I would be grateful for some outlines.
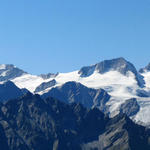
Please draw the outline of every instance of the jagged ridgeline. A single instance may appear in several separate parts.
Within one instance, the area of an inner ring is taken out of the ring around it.
[[[13,65],[8,64],[6,65],[0,65],[0,101],[4,102],[10,99],[18,98],[20,96],[29,91],[34,94],[38,94],[45,98],[51,96],[64,102],[69,104],[74,102],[75,103],[81,103],[84,107],[89,108],[93,108],[95,107],[112,117],[116,115],[120,112],[124,112],[135,121],[145,126],[150,126],[150,83],[149,85],[150,77],[150,64],[138,71],[132,63],[121,57],[113,59],[101,61],[93,65],[81,67],[79,70],[67,73],[50,73],[38,75],[33,75],[22,70]]]
[[[64,149],[81,149],[85,150],[98,149],[132,149],[137,148],[135,143],[138,143],[138,148],[143,149],[139,146],[144,145],[144,149],[149,149],[149,130],[145,129],[150,127],[150,75],[150,64],[138,71],[134,65],[130,62],[121,57],[109,60],[105,60],[90,66],[85,66],[80,69],[79,70],[67,73],[52,73],[37,75],[33,75],[22,70],[13,65],[0,65],[0,90],[1,114],[2,118],[1,123],[1,127],[2,145],[10,149],[23,149],[21,145],[29,149],[40,149],[44,145],[44,149],[60,149],[61,147]],[[147,128],[145,128],[136,124],[144,125]],[[31,92],[28,96],[24,94]],[[115,121],[114,122],[114,118],[120,118]],[[88,119],[89,111],[91,115]],[[39,104],[35,101],[39,100]],[[95,121],[91,119],[95,117]],[[39,96],[35,95],[33,94],[39,94]],[[104,117],[99,117],[99,115]],[[33,102],[34,99],[35,105]]]
[[[40,95],[35,95],[28,93],[18,99],[10,100],[4,104],[0,103],[0,148],[3,150],[69,150],[150,150],[150,130],[146,128],[136,124],[132,121],[124,114],[120,114],[113,118],[109,118],[96,108],[90,109],[85,109],[82,105],[78,103],[66,104],[55,99],[50,97],[46,99],[41,99]]]

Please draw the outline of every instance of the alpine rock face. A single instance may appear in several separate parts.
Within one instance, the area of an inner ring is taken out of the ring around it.
[[[42,98],[55,97],[53,98],[59,99],[64,102],[69,104],[72,103],[79,103],[83,105],[84,107],[88,108],[92,108],[96,107],[100,110],[104,112],[107,112],[107,109],[106,104],[109,100],[110,99],[110,95],[105,91],[102,89],[96,89],[88,88],[80,83],[75,82],[71,81],[73,82],[68,82],[59,87],[52,88],[50,91],[42,95]]]
[[[67,103],[74,102],[79,102],[83,104],[87,107],[102,106],[99,102],[103,102],[103,112],[108,113],[112,117],[116,115],[120,112],[128,112],[127,107],[129,106],[133,112],[127,114],[135,121],[145,125],[150,125],[150,70],[148,66],[141,70],[137,71],[133,64],[122,58],[118,58],[110,60],[105,60],[94,65],[83,67],[79,70],[67,73],[63,73],[51,74],[53,73],[38,75],[33,75],[26,72],[12,65],[0,65],[0,78],[1,84],[9,80],[15,84],[18,88],[22,89],[26,89],[34,94],[39,94],[43,97],[47,95],[54,96],[58,99],[64,101],[64,98]],[[104,98],[98,97],[98,99],[95,99],[96,95],[101,95],[102,90],[104,94]],[[72,89],[67,90],[67,86],[71,87]],[[109,99],[107,99],[107,95],[109,95]],[[55,95],[56,92],[59,96]],[[84,99],[85,96],[88,99]],[[86,91],[87,95],[84,92]],[[133,107],[130,106],[133,104]]]
[[[7,65],[3,64],[1,65],[0,66],[0,82],[3,81],[5,81],[10,80],[23,75],[24,74],[25,74],[27,73],[22,70],[11,64],[5,64]]]
[[[81,68],[81,71],[80,69],[79,73],[82,77],[86,77],[91,75],[92,74],[96,71],[101,74],[104,74],[110,71],[116,71],[122,74],[123,75],[128,76],[130,71],[132,73],[135,75],[135,78],[137,82],[139,85],[139,86],[143,87],[144,81],[142,81],[142,76],[139,74],[134,66],[134,65],[127,61],[123,58],[122,57],[120,58],[109,60],[105,60],[99,63],[94,65]]]
[[[19,89],[14,83],[10,81],[7,81],[2,84],[0,84],[0,101],[3,102],[11,99],[15,99],[20,97],[21,96],[22,96],[28,92],[27,90],[23,89]]]
[[[50,97],[46,99],[41,99],[40,95],[33,95],[30,93],[28,93],[18,99],[10,100],[4,104],[0,103],[0,148],[3,150],[150,150],[150,129],[147,129],[144,127],[136,124],[125,115],[124,114],[120,114],[112,118],[107,117],[100,111],[96,108],[90,109],[85,108],[80,104],[73,103],[69,105],[61,102],[55,99]]]

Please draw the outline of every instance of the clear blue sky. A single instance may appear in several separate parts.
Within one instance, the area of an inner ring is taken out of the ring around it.
[[[150,60],[150,0],[0,0],[0,63],[12,63],[30,73],[35,74],[54,72],[67,72],[79,69],[83,66],[93,64],[105,59],[109,59],[119,57],[121,56],[134,63],[137,68],[145,66]]]

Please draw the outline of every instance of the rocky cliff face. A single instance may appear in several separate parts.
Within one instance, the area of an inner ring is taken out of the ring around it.
[[[105,104],[106,104],[110,98],[110,96],[107,92],[102,89],[98,89],[98,90],[90,88],[88,88],[85,86],[79,83],[75,82],[68,82],[63,85],[59,87],[53,88],[48,92],[42,95],[43,98],[45,98],[50,96],[60,100],[64,102],[69,104],[72,103],[79,103],[83,105],[84,107],[89,108],[96,107],[100,109],[100,110],[104,112],[108,109],[107,108]]]
[[[126,76],[127,75],[129,71],[133,73],[134,74],[139,86],[143,87],[144,86],[144,82],[143,78],[137,71],[133,64],[127,61],[124,58],[120,57],[122,58],[118,58],[110,60],[105,60],[101,62],[94,65],[89,66],[85,67],[83,67],[80,69],[78,73],[79,73],[81,77],[87,77],[91,75],[96,71],[101,74],[103,74],[110,71],[117,71]]]
[[[29,74],[16,67],[13,65],[0,65],[0,82],[1,84],[9,80],[11,80],[16,86],[20,88],[23,93],[27,91],[21,89],[24,88],[35,94],[36,93],[41,94],[45,93],[44,96],[52,96],[66,103],[79,102],[85,107],[90,108],[97,107],[102,111],[108,113],[112,116],[116,115],[119,111],[121,105],[125,110],[127,104],[122,105],[127,99],[131,99],[136,97],[137,103],[140,107],[139,111],[136,114],[133,119],[145,125],[150,125],[149,119],[150,120],[149,114],[150,112],[149,106],[150,108],[150,83],[149,85],[150,78],[149,65],[144,69],[144,73],[140,74],[136,69],[133,64],[129,62],[123,58],[118,58],[110,60],[105,60],[101,62],[91,66],[86,67],[82,67],[79,71],[75,71],[67,73],[51,74],[51,73],[39,76]],[[16,88],[8,88],[9,90],[5,92],[1,88],[1,92],[0,99],[1,101],[19,97],[20,96],[17,91],[21,91]],[[70,84],[67,83],[70,82]]]
[[[140,149],[148,150],[150,149],[150,145],[148,141],[149,141],[149,136],[150,132],[143,127],[141,126],[139,126],[133,123],[126,115],[120,114],[114,118],[110,119],[106,125],[105,129],[103,133],[99,135],[98,139],[94,141],[84,144],[83,145],[83,149],[86,150],[92,150],[90,149],[99,150],[142,150]]]
[[[41,83],[35,90],[34,92],[36,93],[46,90],[48,88],[52,87],[56,85],[56,80],[54,78],[53,80],[46,82]]]
[[[8,65],[0,65],[0,81],[5,81],[13,79],[20,76],[24,74],[25,74],[27,73],[22,70],[18,68],[11,64],[6,64]]]
[[[130,117],[134,115],[136,115],[136,114],[140,109],[140,107],[137,102],[136,98],[131,98],[133,99],[129,99],[124,102],[126,103],[121,104],[120,109],[120,113],[123,113]]]
[[[102,150],[119,150],[117,149],[124,150],[142,150],[140,149],[148,150],[150,149],[149,140],[150,135],[150,131],[141,126],[137,125],[130,120],[127,116],[123,115],[119,115],[111,119],[107,117],[101,112],[95,108],[90,110],[86,109],[80,104],[76,104],[74,103],[70,105],[61,102],[53,98],[48,98],[44,100],[40,98],[40,96],[29,93],[20,98],[9,101],[5,104],[0,103],[0,148],[7,150],[44,150],[89,150],[93,149]]]
[[[2,102],[12,99],[18,98],[28,92],[26,89],[19,89],[13,82],[9,81],[6,82],[2,84],[0,84],[0,101]]]

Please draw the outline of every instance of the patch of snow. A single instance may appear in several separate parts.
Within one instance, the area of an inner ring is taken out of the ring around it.
[[[137,82],[136,82],[134,74],[130,72],[128,76],[125,76],[120,73],[116,71],[110,71],[104,74],[101,74],[96,71],[90,76],[86,77],[80,77],[80,74],[79,76],[78,71],[74,71],[76,72],[66,73],[60,73],[55,79],[58,84],[56,85],[59,86],[69,81],[74,81],[79,82],[84,85],[90,88],[94,88],[97,89],[102,88],[106,90],[107,92],[113,96],[118,97],[124,97],[129,98],[134,96],[135,95],[135,91],[134,90],[132,94],[131,91],[128,90],[128,88],[137,89],[138,87]],[[109,89],[108,87],[109,85]],[[112,90],[109,90],[110,89]]]
[[[2,76],[6,76],[7,71],[3,71],[0,75]]]
[[[137,122],[140,122],[148,125],[149,123],[150,125],[150,98],[138,98],[140,99],[136,99],[138,100],[138,104],[140,105],[140,111],[134,116],[134,120]]]
[[[137,89],[138,87],[134,74],[130,72],[129,71],[128,76],[125,76],[120,73],[116,71],[110,71],[104,74],[101,74],[96,71],[90,76],[86,77],[80,77],[80,73],[79,75],[77,70],[73,72],[67,73],[59,73],[56,77],[45,80],[42,77],[28,74],[25,74],[12,80],[18,87],[22,88],[26,88],[33,93],[37,86],[38,86],[42,83],[47,81],[47,82],[53,79],[55,79],[57,83],[54,87],[63,85],[65,83],[70,81],[74,81],[79,82],[84,85],[90,88],[94,88],[97,89],[102,88],[106,90],[110,95],[114,97],[129,98],[133,97],[136,94],[134,89]],[[46,90],[39,93],[37,94],[43,94],[53,87],[46,89]]]
[[[30,92],[34,93],[35,90],[37,86],[38,86],[42,83],[46,81],[45,79],[44,81],[44,79],[40,77],[35,75],[25,74],[12,80],[11,81],[15,83],[17,87],[18,86],[20,88],[25,88],[29,90]]]
[[[137,101],[140,106],[140,111],[132,118],[137,122],[142,122],[148,124],[150,124],[150,98],[141,98],[137,96],[136,95],[136,91],[137,89],[141,89],[138,85],[134,75],[130,70],[126,76],[122,74],[117,71],[113,71],[113,70],[103,74],[98,73],[96,69],[93,74],[87,77],[80,77],[80,74],[78,74],[78,71],[76,71],[68,73],[60,73],[55,77],[48,79],[44,80],[42,77],[28,74],[25,74],[12,80],[19,88],[26,88],[33,93],[35,92],[36,87],[40,85],[41,83],[50,81],[51,80],[55,79],[57,84],[56,85],[38,93],[38,94],[42,94],[47,92],[52,88],[58,86],[60,86],[67,82],[72,81],[80,82],[82,84],[90,88],[94,88],[97,89],[102,88],[108,92],[112,97],[111,98],[107,103],[106,105],[109,106],[110,116],[112,117],[119,113],[119,108],[121,104],[125,102],[125,100],[132,98],[137,98]],[[150,72],[147,72],[142,74],[144,77],[146,87],[145,88],[146,91],[150,91]]]
[[[6,65],[5,64],[1,64],[0,66],[0,70],[5,69],[6,69]]]
[[[142,75],[144,78],[146,88],[150,88],[150,72],[144,72],[146,73],[142,73]]]

